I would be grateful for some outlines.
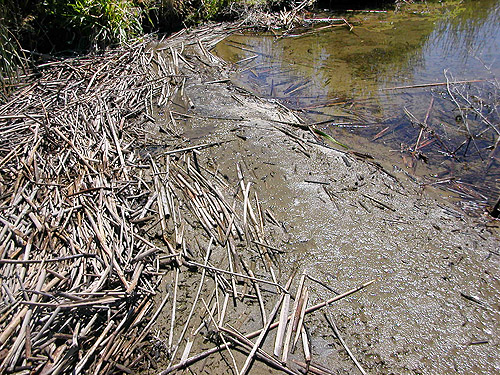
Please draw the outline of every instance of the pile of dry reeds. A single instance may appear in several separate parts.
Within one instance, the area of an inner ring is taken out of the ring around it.
[[[302,276],[292,312],[289,316],[290,282],[283,288],[274,275],[273,266],[277,251],[269,242],[268,226],[279,227],[271,212],[262,208],[257,195],[238,167],[239,180],[231,187],[216,170],[199,164],[198,156],[205,145],[147,153],[148,145],[158,141],[154,116],[156,108],[167,106],[185,82],[181,67],[187,64],[191,72],[195,67],[187,62],[186,47],[199,51],[198,60],[206,65],[215,61],[204,47],[202,37],[213,40],[214,28],[207,28],[194,35],[157,44],[148,39],[98,56],[69,59],[38,66],[38,77],[17,90],[0,108],[0,290],[0,373],[101,373],[128,372],[171,361],[165,372],[185,367],[219,350],[239,344],[249,354],[240,371],[231,353],[236,373],[246,373],[255,357],[292,374],[287,365],[288,346],[295,346],[301,334],[307,361],[311,355],[302,323],[304,315],[356,291],[367,284],[312,307],[307,307],[308,292]],[[245,335],[234,328],[238,303],[253,301],[250,305],[262,322],[262,329]],[[189,357],[201,332],[209,327],[216,332],[216,345],[211,349]],[[283,356],[280,361],[260,349],[268,331],[278,326],[275,351]],[[160,316],[163,321],[163,333],[153,332]],[[274,295],[278,300],[269,315],[267,311]],[[149,348],[161,345],[159,359]],[[281,307],[280,321],[273,321]]]
[[[146,136],[145,123],[152,120],[151,99],[172,88],[176,81],[176,74],[170,69],[154,69],[153,54],[147,51],[147,42],[142,41],[123,49],[111,51],[101,56],[72,59],[48,63],[39,67],[40,78],[28,83],[17,91],[0,108],[0,176],[2,229],[0,235],[1,292],[0,343],[1,372],[36,371],[42,373],[60,373],[71,369],[78,373],[87,368],[94,372],[134,365],[137,360],[134,352],[146,335],[141,322],[153,307],[150,296],[154,295],[159,281],[158,268],[148,257],[153,251],[164,251],[138,235],[137,224],[144,216],[145,204],[152,193],[140,174],[141,162],[135,152]]]

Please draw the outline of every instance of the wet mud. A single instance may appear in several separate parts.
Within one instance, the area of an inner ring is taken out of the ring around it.
[[[323,310],[333,318],[347,345],[368,373],[377,374],[496,373],[500,371],[499,341],[500,333],[500,250],[499,223],[486,214],[472,218],[446,194],[424,184],[404,171],[359,155],[364,151],[350,141],[359,154],[347,152],[340,147],[289,124],[298,122],[299,115],[270,99],[262,99],[231,83],[229,66],[215,64],[211,67],[191,59],[198,73],[186,79],[183,98],[171,104],[171,109],[187,114],[186,120],[175,123],[176,136],[163,136],[165,144],[179,147],[216,142],[220,144],[200,150],[197,156],[199,164],[215,166],[231,185],[238,185],[236,164],[240,165],[258,195],[263,207],[271,211],[279,225],[269,234],[274,246],[282,252],[276,265],[279,270],[278,279],[284,283],[294,268],[309,275],[310,305],[374,279],[370,287]],[[358,371],[326,322],[321,311],[306,316],[305,325],[310,336],[313,362],[325,366],[334,374],[354,373]],[[194,373],[232,373],[231,358],[224,351],[190,367]],[[236,313],[240,332],[247,333],[263,327],[260,317],[240,304]],[[256,361],[250,370],[252,374],[279,373]],[[170,120],[165,111],[157,113],[157,125],[166,127]],[[212,347],[208,331],[206,342],[194,344],[197,351]],[[263,347],[271,352],[275,333],[271,332]],[[233,349],[236,362],[242,364],[247,356]],[[187,277],[181,281],[192,291],[196,281]],[[292,358],[303,362],[302,349],[299,345]],[[182,322],[189,309],[181,310],[178,315]],[[271,310],[275,300],[268,298],[266,309]],[[160,361],[158,371],[167,365]],[[294,282],[291,294],[298,288]]]

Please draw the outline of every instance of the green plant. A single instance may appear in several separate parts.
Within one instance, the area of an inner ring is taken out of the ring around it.
[[[235,3],[238,1],[230,0],[195,0],[192,5],[192,9],[186,17],[186,23],[191,24],[195,24],[200,23],[204,21],[210,20],[214,20],[222,17],[227,16],[226,11],[231,3]]]
[[[4,14],[0,14],[0,91],[0,98],[5,99],[11,89],[18,80],[19,72],[25,70],[25,57],[20,46],[18,41],[10,30],[5,21]]]
[[[67,13],[63,15],[74,29],[79,33],[81,37],[86,38],[90,41],[91,47],[96,48],[102,47],[112,43],[122,43],[128,39],[143,34],[142,21],[142,10],[133,0],[75,0],[67,4]]]
[[[221,13],[221,12],[225,7],[229,5],[230,1],[228,0],[204,0],[202,2],[204,6],[204,18],[208,19],[212,19],[213,18],[217,15]]]

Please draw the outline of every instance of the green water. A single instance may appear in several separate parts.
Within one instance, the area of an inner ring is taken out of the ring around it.
[[[288,107],[299,110],[303,119],[309,123],[320,123],[317,127],[350,146],[353,150],[370,153],[377,158],[420,177],[424,183],[442,186],[455,193],[466,203],[476,205],[492,204],[500,195],[500,129],[498,107],[500,100],[500,2],[489,0],[477,1],[415,4],[401,12],[359,13],[343,14],[349,24],[322,22],[284,34],[234,35],[217,45],[216,54],[234,64],[233,82],[263,96],[279,100]],[[330,14],[311,13],[307,17],[313,19],[339,16]],[[392,88],[426,84],[439,84],[423,87]]]

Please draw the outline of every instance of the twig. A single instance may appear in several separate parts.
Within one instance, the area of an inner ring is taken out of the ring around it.
[[[217,268],[210,266],[191,261],[190,261],[186,264],[199,267],[210,270],[216,272],[223,273],[242,278],[266,284],[275,286],[281,289],[286,291],[282,286],[271,281],[253,277],[239,273],[231,272],[223,269]]]
[[[349,356],[353,361],[356,366],[363,375],[366,375],[366,373],[360,364],[356,359],[345,343],[341,336],[335,323],[332,319],[331,320],[325,312],[323,315],[332,329],[334,330],[335,334],[348,354]]]
[[[191,309],[185,324],[182,330],[176,345],[173,351],[170,366],[174,359],[180,345],[183,339],[195,310],[197,302],[200,296],[202,288],[203,288],[206,271],[204,267],[202,273],[201,278],[198,289],[191,307]],[[213,242],[213,237],[211,237],[205,258],[205,267],[207,264],[210,257],[212,244]]]
[[[421,84],[404,86],[400,86],[388,88],[385,88],[379,89],[380,91],[395,90],[403,89],[420,88],[439,86],[445,86],[449,84],[446,82],[441,82],[439,83],[435,83]],[[458,84],[469,83],[484,82],[484,80],[480,79],[478,80],[472,80],[456,81],[452,83],[454,83]]]
[[[249,369],[254,356],[262,343],[270,328],[276,314],[279,308],[282,303],[286,293],[282,293],[278,301],[269,315],[269,317],[265,326],[261,331],[254,345],[243,366],[239,374],[240,375],[246,375]],[[291,276],[284,289],[284,290],[288,290],[293,279],[293,275]]]

